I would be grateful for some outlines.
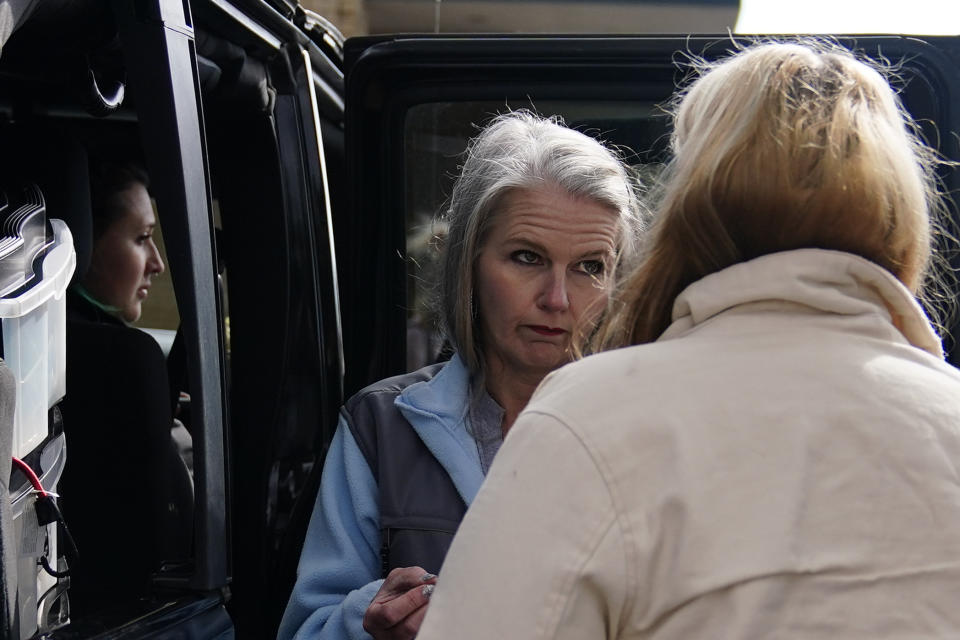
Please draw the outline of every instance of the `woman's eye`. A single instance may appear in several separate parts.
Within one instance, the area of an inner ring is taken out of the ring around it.
[[[142,244],[148,241],[152,238],[152,234],[148,233],[144,233],[137,237],[137,242],[138,244]]]
[[[606,268],[602,260],[585,260],[580,263],[580,271],[592,276],[600,276],[604,274]]]
[[[513,260],[522,264],[535,265],[540,263],[540,256],[534,252],[527,250],[520,250],[514,252],[511,256]]]

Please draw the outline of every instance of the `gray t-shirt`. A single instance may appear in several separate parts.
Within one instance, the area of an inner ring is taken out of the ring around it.
[[[476,402],[472,403],[469,413],[469,431],[477,443],[482,472],[486,475],[493,460],[503,441],[502,426],[504,411],[499,405],[485,390]]]

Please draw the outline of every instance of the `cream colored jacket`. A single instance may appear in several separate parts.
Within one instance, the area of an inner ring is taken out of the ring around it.
[[[907,289],[884,270],[861,258],[839,252],[800,250],[767,256],[721,271],[691,285],[675,302],[672,325],[658,342],[590,357],[550,375],[514,426],[452,544],[418,640],[502,638],[809,639],[960,638],[960,373],[943,361],[938,339]]]

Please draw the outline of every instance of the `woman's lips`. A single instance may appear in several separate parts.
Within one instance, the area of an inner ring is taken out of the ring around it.
[[[566,333],[566,330],[561,328],[556,328],[538,325],[529,325],[530,329],[541,335],[548,336],[557,336]]]

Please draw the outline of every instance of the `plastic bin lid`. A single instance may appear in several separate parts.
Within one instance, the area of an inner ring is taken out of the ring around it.
[[[42,279],[42,262],[47,250],[53,245],[53,234],[47,222],[44,198],[36,184],[0,189],[0,298],[18,296]]]
[[[76,255],[74,250],[72,234],[66,224],[62,220],[52,219],[48,221],[53,233],[53,240],[48,249],[42,253],[42,267],[35,271],[44,274],[42,278],[37,277],[26,287],[21,287],[17,292],[0,298],[0,318],[20,318],[52,299],[61,299],[65,294],[76,267]]]

